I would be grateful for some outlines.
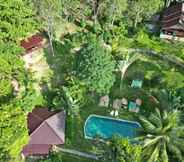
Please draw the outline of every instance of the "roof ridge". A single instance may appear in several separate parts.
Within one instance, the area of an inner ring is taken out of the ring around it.
[[[49,127],[52,131],[59,139],[62,143],[63,143],[63,142],[56,133],[49,125],[45,120],[44,123],[43,121],[41,125],[40,123],[40,126],[35,129],[30,135],[30,137],[32,137],[39,129],[40,128],[45,124]],[[30,138],[30,139],[31,139],[32,138]]]
[[[47,121],[48,126],[54,131],[56,135],[60,138],[59,134],[53,129],[51,125],[50,125],[48,120],[51,120],[49,119],[61,113],[64,115],[65,115],[65,111],[61,111],[57,113],[45,120],[46,123]],[[65,141],[60,140],[63,142]]]
[[[48,118],[41,123],[30,135],[30,137],[34,135],[39,129],[40,128],[45,124],[47,124],[47,125],[54,133],[59,139],[62,143],[64,142],[60,137],[56,131],[50,126],[47,120],[54,116],[58,114],[57,112],[56,114]],[[60,112],[59,111],[59,113],[60,113]]]
[[[59,139],[62,143],[64,142],[60,137],[56,131],[51,127],[47,121],[46,119],[45,123],[49,126],[48,127],[53,130],[54,133]]]
[[[30,138],[35,132],[37,132],[40,127],[46,122],[44,121],[30,134]]]

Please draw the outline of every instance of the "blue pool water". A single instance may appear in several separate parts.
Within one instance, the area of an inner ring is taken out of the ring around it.
[[[90,115],[86,121],[84,129],[84,133],[86,138],[94,138],[98,136],[99,137],[105,139],[111,138],[114,135],[119,135],[126,138],[132,138],[136,136],[136,129],[140,127],[139,123],[125,120],[121,120],[110,118],[109,118],[102,116],[94,115]]]

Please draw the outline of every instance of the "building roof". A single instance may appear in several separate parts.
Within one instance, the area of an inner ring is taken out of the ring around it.
[[[34,48],[40,45],[43,40],[42,36],[40,34],[36,34],[28,38],[21,41],[21,47],[23,47],[26,51],[27,52],[33,48]]]
[[[65,140],[65,113],[64,111],[60,112],[51,112],[44,108],[38,108],[33,110],[33,112],[29,113],[28,116],[28,127],[30,134],[30,139],[28,145],[26,145],[23,149],[22,153],[25,155],[23,156],[43,154],[48,154],[49,151],[52,145],[57,145],[64,144]]]
[[[171,28],[172,30],[172,28],[177,29],[184,30],[184,26],[183,28],[182,23],[183,16],[182,16],[184,13],[184,3],[178,3],[175,5],[173,5],[167,8],[164,12],[162,22],[162,29],[167,29]]]
[[[44,145],[38,144],[34,144],[32,145],[31,144],[24,146],[24,147],[22,152],[25,157],[30,155],[34,155],[36,152],[36,155],[44,155],[49,154],[49,150],[50,150],[52,146],[50,145]]]
[[[50,117],[57,113],[58,112],[54,112],[48,111],[48,109],[46,108],[35,108],[32,112],[28,114],[27,121],[27,122],[29,133],[30,135],[39,125],[40,127],[40,124]]]

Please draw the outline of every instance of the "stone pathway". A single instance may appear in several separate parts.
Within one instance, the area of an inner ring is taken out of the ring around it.
[[[96,155],[84,152],[82,152],[75,150],[71,149],[67,149],[59,147],[56,147],[56,151],[60,151],[65,153],[69,153],[75,155],[87,158],[95,160],[99,160],[99,159]]]

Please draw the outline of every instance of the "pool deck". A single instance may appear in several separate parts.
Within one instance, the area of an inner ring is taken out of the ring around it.
[[[140,128],[141,126],[138,122],[134,121],[131,121],[122,119],[114,118],[106,116],[98,115],[94,114],[90,114],[92,115],[89,115],[85,122],[84,129],[84,137],[87,139],[95,139],[92,137],[90,137],[86,135],[85,130],[87,122],[91,117],[97,117],[106,119],[119,121],[124,122],[135,124],[137,124]],[[103,139],[102,141],[104,141]]]

